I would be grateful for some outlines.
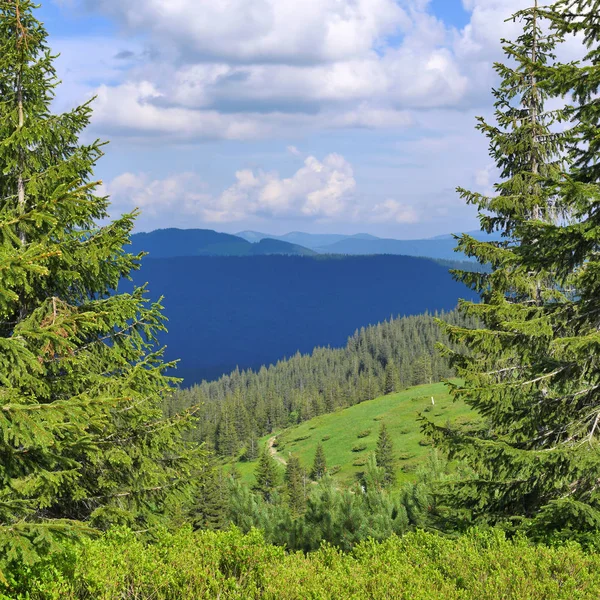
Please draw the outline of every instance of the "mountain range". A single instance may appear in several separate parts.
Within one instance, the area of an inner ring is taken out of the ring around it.
[[[381,254],[388,254],[423,257],[455,261],[470,260],[464,254],[455,252],[456,240],[452,234],[445,234],[430,238],[401,240],[388,238],[381,238],[365,233],[360,233],[352,235],[334,234],[313,234],[301,232],[293,232],[280,236],[253,231],[243,231],[235,235],[252,242],[258,242],[266,238],[275,239],[285,242],[297,244],[321,254],[368,255]],[[488,235],[479,231],[466,232],[478,239],[497,239],[497,237]]]
[[[148,233],[139,233],[132,236],[132,252],[146,251],[154,258],[169,258],[179,256],[254,256],[277,255],[312,256],[319,254],[368,255],[388,254],[431,258],[436,260],[457,261],[469,260],[464,254],[455,252],[456,241],[453,235],[449,234],[427,239],[404,240],[380,238],[369,234],[360,233],[352,235],[334,234],[313,234],[301,232],[293,232],[280,236],[251,231],[244,231],[235,235],[203,229],[177,229],[173,228],[153,231]],[[469,234],[480,239],[494,239],[478,231]]]
[[[171,228],[158,230],[147,233],[137,233],[132,236],[132,247],[130,251],[134,253],[147,252],[154,258],[169,258],[181,256],[256,256],[276,254],[308,256],[315,255],[315,251],[305,247],[279,239],[264,237],[253,243],[239,236],[203,229],[181,229]]]

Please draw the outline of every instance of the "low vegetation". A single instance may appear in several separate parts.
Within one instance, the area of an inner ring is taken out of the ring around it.
[[[393,598],[412,600],[463,600],[474,599],[499,600],[596,600],[600,594],[600,554],[587,553],[574,543],[558,547],[534,546],[523,539],[509,541],[498,531],[474,531],[456,540],[422,532],[410,533],[401,538],[393,536],[381,543],[369,541],[360,544],[350,553],[344,553],[328,545],[311,554],[287,553],[281,548],[267,544],[258,530],[243,536],[237,529],[227,532],[193,532],[189,529],[163,534],[156,542],[146,543],[127,530],[117,529],[98,539],[86,542],[30,571],[22,586],[1,597],[6,600],[82,600],[86,599],[115,600],[130,598],[161,600],[198,600],[202,598],[284,600],[386,600]]]

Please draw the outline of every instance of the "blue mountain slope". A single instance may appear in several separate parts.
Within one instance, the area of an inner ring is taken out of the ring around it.
[[[167,359],[182,358],[178,373],[189,384],[229,372],[237,366],[257,368],[298,352],[308,352],[318,345],[342,346],[356,328],[381,321],[393,315],[406,315],[456,307],[459,297],[474,297],[464,286],[454,281],[446,268],[430,260],[402,256],[340,257],[257,256],[253,257],[190,257],[145,259],[141,270],[133,275],[137,284],[148,282],[153,299],[163,295],[169,332],[160,340],[167,345]],[[123,282],[123,288],[129,290],[130,282]]]

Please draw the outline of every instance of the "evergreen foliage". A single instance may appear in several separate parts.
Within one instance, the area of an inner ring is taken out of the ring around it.
[[[269,501],[272,497],[278,482],[278,474],[274,458],[272,457],[268,448],[266,448],[261,452],[255,473],[256,483],[253,489],[260,494],[264,500]]]
[[[187,501],[188,481],[199,465],[196,447],[188,447],[179,441],[189,419],[184,413],[165,420],[160,405],[170,393],[173,381],[164,375],[165,367],[153,342],[164,326],[160,303],[149,304],[142,288],[127,294],[112,294],[121,279],[139,267],[140,257],[125,252],[135,214],[128,214],[102,227],[95,224],[107,218],[108,199],[95,193],[100,182],[92,179],[95,163],[102,155],[102,143],[81,144],[78,138],[92,117],[90,102],[58,116],[49,111],[58,84],[44,26],[35,18],[32,0],[0,0],[0,407],[0,575],[7,564],[30,564],[55,547],[60,538],[118,522],[145,529],[165,517],[171,504]]]
[[[382,423],[379,432],[375,454],[376,462],[377,466],[383,470],[383,477],[385,485],[390,486],[394,485],[395,481],[395,474],[396,470],[394,453],[393,442],[385,424],[386,423]]]
[[[173,416],[191,406],[198,407],[198,425],[190,439],[208,443],[221,457],[234,456],[244,447],[244,459],[251,460],[258,454],[255,440],[279,428],[303,422],[319,415],[375,398],[382,394],[450,377],[454,374],[446,360],[435,351],[435,343],[446,339],[434,321],[434,314],[395,319],[355,332],[344,349],[318,348],[310,355],[298,355],[257,372],[237,370],[215,382],[205,383],[180,392],[165,405],[165,412]],[[471,323],[456,312],[438,314],[448,322],[458,325]]]
[[[578,35],[583,38],[586,49],[583,61],[553,66],[544,75],[549,81],[553,93],[561,95],[571,94],[574,104],[569,106],[567,113],[574,126],[569,146],[574,170],[572,176],[574,180],[584,183],[597,184],[600,180],[600,139],[597,132],[600,127],[600,106],[597,95],[600,88],[600,0],[559,0],[545,15],[551,20],[554,30],[563,35]],[[581,192],[587,188],[580,187]]]
[[[316,449],[313,465],[311,471],[310,476],[313,481],[316,481],[324,477],[327,471],[327,466],[325,454],[323,446],[320,442]]]
[[[204,473],[200,474],[199,479],[200,484],[191,513],[191,522],[195,529],[201,529],[218,530],[225,529],[227,524],[226,518],[227,514],[228,490],[227,483],[222,470],[216,468],[214,464],[208,464]]]
[[[286,465],[285,480],[288,503],[293,514],[296,515],[300,514],[304,511],[306,503],[306,475],[298,458],[294,455],[290,455]]]
[[[385,379],[383,391],[387,395],[391,394],[399,390],[398,374],[397,369],[392,361],[387,363],[385,370]]]
[[[472,329],[445,324],[450,340],[468,345],[468,353],[447,351],[465,385],[453,385],[453,394],[485,416],[486,426],[467,432],[429,426],[425,427],[451,455],[465,461],[473,471],[442,496],[455,523],[494,522],[511,529],[524,528],[533,535],[553,535],[584,538],[600,528],[600,496],[597,489],[600,464],[598,391],[600,386],[598,243],[600,228],[597,131],[590,125],[597,117],[598,52],[598,2],[568,2],[580,10],[579,16],[566,11],[562,2],[549,13],[555,28],[548,30],[547,12],[535,5],[514,15],[523,25],[523,33],[514,43],[504,42],[510,64],[495,66],[503,81],[495,93],[497,126],[480,121],[479,127],[490,138],[490,151],[500,169],[502,181],[496,185],[497,196],[490,198],[460,189],[465,200],[479,207],[482,230],[503,232],[504,241],[483,243],[463,235],[458,247],[492,268],[489,274],[458,272],[457,276],[481,294],[481,304],[462,302],[461,311],[480,320],[484,326]],[[591,66],[557,65],[552,52],[566,31],[584,31],[591,45]],[[545,102],[558,92],[574,91],[575,106],[547,111]],[[572,128],[561,132],[561,123],[573,118]]]

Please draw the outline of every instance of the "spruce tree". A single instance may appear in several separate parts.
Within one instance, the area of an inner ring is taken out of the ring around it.
[[[573,105],[569,107],[568,113],[574,127],[570,148],[574,169],[572,176],[579,182],[597,184],[600,179],[600,139],[597,132],[600,127],[600,108],[597,96],[600,86],[600,0],[559,0],[545,15],[551,19],[553,29],[561,35],[580,35],[583,39],[586,51],[583,57],[584,63],[574,62],[562,65],[552,65],[544,75],[550,80],[552,92],[562,95],[572,95]]]
[[[386,423],[382,423],[379,433],[376,447],[375,456],[377,466],[383,470],[383,480],[386,486],[391,486],[396,482],[395,462],[393,442],[385,424]]]
[[[303,469],[299,460],[295,455],[291,455],[286,466],[285,479],[288,503],[293,514],[298,515],[304,511],[306,505],[305,482],[305,474]]]
[[[255,472],[256,483],[253,489],[261,495],[265,501],[270,501],[277,486],[278,480],[278,476],[277,467],[274,459],[269,452],[268,448],[264,448],[260,455],[258,463]]]
[[[174,382],[163,374],[167,366],[155,346],[156,334],[165,329],[160,303],[150,304],[141,288],[127,294],[113,294],[122,279],[139,267],[140,257],[126,253],[135,212],[102,226],[96,224],[108,218],[108,199],[97,194],[98,182],[93,179],[93,167],[103,153],[101,141],[81,144],[78,137],[88,124],[92,110],[90,102],[58,116],[49,111],[58,84],[45,29],[35,17],[32,0],[0,0],[0,527],[0,573],[6,561],[31,562],[55,546],[56,539],[89,528],[120,522],[147,529],[174,502],[187,502],[188,482],[198,466],[196,450],[181,443],[185,417],[164,418],[160,405]]]
[[[323,446],[320,442],[317,446],[313,464],[310,475],[310,478],[315,481],[319,480],[326,474],[327,470],[327,466],[326,459]]]
[[[458,247],[492,268],[490,274],[458,273],[458,277],[481,293],[482,303],[462,303],[462,310],[480,320],[483,326],[472,329],[445,325],[451,339],[468,345],[468,353],[450,353],[464,384],[451,386],[453,395],[467,402],[485,418],[485,425],[468,432],[426,425],[437,441],[472,469],[472,475],[448,486],[441,498],[458,522],[482,521],[525,530],[538,535],[583,536],[600,528],[600,499],[597,488],[600,459],[598,440],[600,368],[598,317],[600,306],[598,247],[600,236],[600,190],[590,168],[599,155],[583,157],[593,149],[585,139],[592,131],[575,120],[573,129],[562,133],[555,125],[576,113],[570,108],[547,111],[544,103],[565,81],[565,74],[578,66],[556,66],[553,51],[563,32],[556,29],[544,34],[541,21],[548,13],[536,4],[514,16],[523,23],[523,33],[515,43],[504,43],[510,65],[495,65],[503,81],[495,93],[497,126],[480,121],[480,128],[489,136],[491,154],[502,171],[494,198],[460,190],[467,201],[478,206],[483,231],[500,231],[505,239],[500,242],[481,242],[463,235]],[[597,65],[580,72],[590,85],[598,75]],[[597,15],[582,13],[582,22],[597,23]],[[552,17],[559,23],[560,12]]]
[[[386,366],[385,370],[384,393],[387,395],[391,394],[398,390],[398,373],[396,368],[393,362],[389,361]]]
[[[198,477],[201,483],[198,490],[196,499],[191,512],[191,520],[194,528],[199,529],[219,530],[225,528],[226,524],[226,517],[228,509],[227,502],[227,495],[226,480],[224,474],[211,462]]]

